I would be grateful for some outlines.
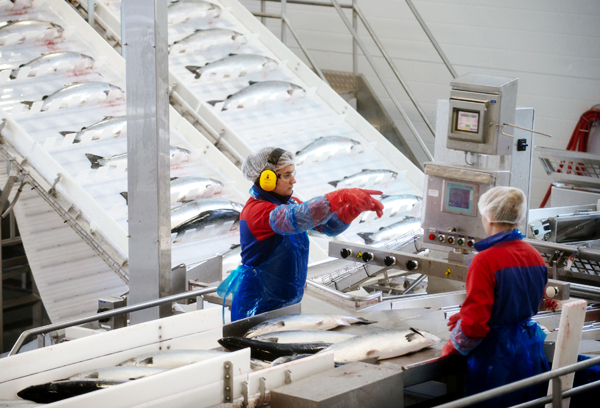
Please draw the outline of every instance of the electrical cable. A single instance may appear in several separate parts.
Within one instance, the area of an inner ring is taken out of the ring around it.
[[[589,140],[589,136],[591,129],[595,122],[600,122],[600,108],[596,105],[584,113],[580,118],[576,126],[568,143],[566,150],[572,151],[587,152],[587,148]],[[550,185],[541,203],[539,208],[543,208],[546,204],[550,196],[552,184]],[[555,171],[561,172],[560,168]],[[560,167],[562,167],[561,163]]]

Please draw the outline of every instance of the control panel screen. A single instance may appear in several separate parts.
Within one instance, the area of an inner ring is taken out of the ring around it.
[[[456,120],[455,129],[459,131],[469,132],[474,133],[478,133],[479,126],[479,119],[480,113],[478,112],[462,110],[457,110],[456,115]]]
[[[445,187],[445,193],[443,207],[444,211],[474,216],[476,213],[474,202],[474,198],[476,193],[476,187],[472,185],[446,182]]]

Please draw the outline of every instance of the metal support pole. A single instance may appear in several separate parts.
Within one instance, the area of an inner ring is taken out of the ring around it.
[[[130,292],[128,303],[135,304],[170,295],[171,286],[170,194],[169,190],[170,170],[169,108],[167,28],[167,2],[162,0],[128,0],[123,2],[127,42],[122,45],[127,48],[126,68],[127,90],[128,194],[129,262]],[[131,314],[131,325],[171,315],[171,304]]]
[[[433,161],[433,157],[412,122],[396,97],[393,93],[389,84],[371,56],[366,46],[358,36],[356,32],[353,28],[350,22],[344,13],[337,0],[330,0],[338,12],[347,28],[351,33],[361,49],[361,50],[383,85],[394,104],[400,113],[417,141],[421,147],[426,156],[429,161]]]
[[[120,8],[121,16],[120,22],[121,20],[121,54],[124,59],[126,59],[126,45],[125,47],[126,39],[126,34],[125,13],[124,9],[125,7],[125,1],[123,1],[122,0]]]
[[[411,0],[406,0],[406,2],[413,13],[434,47],[450,72],[453,78],[457,78],[458,76],[456,72],[447,58],[439,45],[430,31],[414,5]]]
[[[88,0],[88,22],[93,28],[94,22],[95,4],[95,0]]]
[[[261,13],[266,13],[266,4],[265,0],[261,0]],[[266,25],[266,17],[261,17],[261,21],[263,25]]]
[[[355,39],[353,38],[352,50],[353,62],[353,74],[356,76],[358,73],[358,45]],[[353,0],[352,5],[352,25],[355,31],[358,33],[358,19],[356,7],[357,7],[357,0]]]
[[[555,408],[562,408],[562,383],[560,377],[556,377],[552,379],[552,400],[553,398],[552,407]]]
[[[284,45],[286,44],[286,19],[287,13],[286,15],[287,9],[287,0],[282,0],[281,3],[281,14],[282,18],[281,27],[281,40]]]

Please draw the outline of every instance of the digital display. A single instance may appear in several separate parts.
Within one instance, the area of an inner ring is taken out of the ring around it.
[[[478,133],[479,116],[480,116],[479,112],[467,111],[462,110],[458,110],[456,117],[456,130],[474,133]]]
[[[456,213],[465,215],[476,216],[476,209],[474,203],[477,190],[477,186],[473,185],[449,182],[445,182],[445,186],[443,210],[447,212]]]
[[[449,206],[457,208],[468,209],[470,208],[471,199],[472,191],[467,189],[461,188],[449,188],[449,195],[448,202]]]

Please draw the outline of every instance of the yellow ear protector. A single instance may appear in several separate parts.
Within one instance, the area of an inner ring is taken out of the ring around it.
[[[261,173],[259,180],[259,185],[263,190],[268,192],[273,191],[276,187],[278,178],[276,173],[273,171],[268,169],[264,169]],[[274,166],[276,166],[280,158],[286,150],[279,148],[275,148],[270,154],[267,161]]]

